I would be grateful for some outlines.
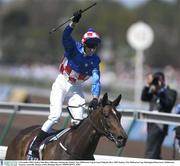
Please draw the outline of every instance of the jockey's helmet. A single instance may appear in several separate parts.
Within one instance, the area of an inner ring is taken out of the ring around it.
[[[99,34],[96,33],[93,28],[89,28],[88,30],[83,36],[81,41],[83,45],[85,45],[89,48],[95,48],[100,44],[101,40]]]

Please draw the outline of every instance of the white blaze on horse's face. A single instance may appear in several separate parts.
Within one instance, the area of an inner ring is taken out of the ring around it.
[[[116,116],[117,116],[116,112],[113,108],[112,111],[115,115]]]
[[[116,110],[114,109],[116,108],[111,107],[113,106],[108,105],[104,107],[104,113],[105,117],[108,117],[107,121],[111,121],[111,123],[109,124],[113,125],[117,125],[120,121],[120,119]],[[116,120],[117,123],[115,123]]]
[[[115,116],[118,122],[119,120],[120,122],[120,120],[117,114],[116,110],[113,109],[115,108],[112,108],[112,112]]]
[[[125,145],[127,138],[127,136],[120,122],[121,122],[121,114],[118,112],[117,111],[115,107],[111,105],[106,105],[103,110],[105,118],[104,119],[103,126],[106,132],[107,136],[107,138],[114,142],[115,142],[115,143],[117,147],[121,147]]]

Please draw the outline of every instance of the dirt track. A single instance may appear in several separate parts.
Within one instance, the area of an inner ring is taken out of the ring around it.
[[[21,115],[17,115],[10,130],[9,129],[8,135],[7,135],[3,144],[4,145],[8,146],[8,145],[10,142],[15,136],[19,131],[27,127],[34,125],[42,125],[44,121],[45,121],[47,117],[43,116],[33,116],[27,115],[29,116]],[[138,142],[128,141],[123,151],[122,156],[127,157],[132,157],[143,158],[144,156],[144,143],[142,142]],[[95,153],[97,154],[106,155],[116,155],[116,149],[115,144],[105,138],[101,138]],[[172,160],[172,149],[168,148],[163,148],[162,153],[163,160],[164,159]],[[1,114],[0,112],[0,133],[1,133],[8,119],[9,114]],[[61,127],[63,123],[63,119],[62,119],[60,124],[59,124],[55,127],[60,128],[60,125]]]

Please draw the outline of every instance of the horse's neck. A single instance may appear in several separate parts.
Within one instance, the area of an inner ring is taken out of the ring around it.
[[[91,117],[93,119],[89,120],[88,118],[84,120],[84,121],[76,130],[76,132],[74,136],[78,141],[72,146],[74,146],[78,147],[74,149],[76,149],[82,152],[86,154],[92,154],[95,152],[96,148],[97,145],[101,136],[96,130],[93,126],[92,123],[94,123],[94,125],[98,125],[98,119],[94,113]]]

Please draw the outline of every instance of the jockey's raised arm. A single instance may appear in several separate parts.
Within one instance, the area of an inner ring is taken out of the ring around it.
[[[63,32],[62,42],[64,47],[65,53],[65,55],[67,58],[71,58],[77,50],[76,43],[72,36],[71,36],[73,29],[70,25],[68,25]]]
[[[97,48],[101,42],[100,36],[91,28],[84,34],[81,41],[77,41],[72,37],[72,33],[76,25],[79,21],[81,17],[81,12],[79,11],[74,13],[72,21],[69,25],[65,27],[62,36],[62,43],[64,47],[64,56],[63,60],[60,65],[59,70],[59,74],[53,84],[50,96],[50,114],[45,122],[42,126],[40,131],[36,138],[31,147],[32,154],[32,158],[39,159],[39,155],[38,151],[41,143],[49,134],[49,132],[54,124],[58,123],[61,116],[62,111],[62,107],[65,100],[71,106],[76,106],[69,108],[71,113],[75,119],[71,119],[71,127],[72,129],[79,124],[80,120],[83,119],[83,107],[76,107],[85,103],[85,98],[83,92],[83,88],[82,84],[90,77],[92,77],[92,86],[91,91],[93,98],[89,104],[89,107],[91,107],[95,110],[98,104],[98,99],[100,95],[100,71],[99,69],[100,59],[96,52],[97,52]]]

